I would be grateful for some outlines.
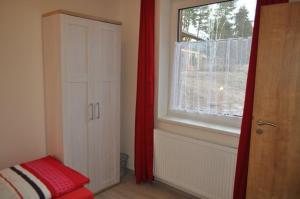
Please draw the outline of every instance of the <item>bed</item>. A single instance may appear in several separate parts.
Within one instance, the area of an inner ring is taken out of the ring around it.
[[[88,178],[76,171],[68,167],[64,166],[61,162],[50,156],[48,156],[43,158],[13,166],[14,167],[7,168],[0,171],[0,199],[53,199],[93,199],[94,197],[91,191],[84,187],[89,182]]]

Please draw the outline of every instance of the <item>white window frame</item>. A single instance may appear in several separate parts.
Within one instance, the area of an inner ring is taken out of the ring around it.
[[[164,33],[169,32],[169,45],[168,60],[161,61],[161,58],[158,62],[159,70],[158,102],[158,112],[157,116],[158,121],[177,123],[180,125],[185,124],[196,127],[208,127],[214,130],[228,130],[234,134],[239,134],[242,118],[240,117],[235,117],[219,115],[202,114],[196,113],[186,113],[179,111],[173,111],[169,110],[169,105],[171,93],[171,84],[173,72],[173,59],[175,44],[177,40],[178,28],[178,13],[180,9],[216,3],[224,2],[224,0],[169,0],[169,3],[171,3],[170,10],[170,16],[169,20],[170,24],[169,30]],[[164,70],[163,72],[161,71],[162,63],[167,65],[168,71]],[[161,40],[158,45],[159,45],[160,50],[163,48]],[[162,56],[160,51],[158,57]],[[161,29],[159,32],[159,35],[161,33]],[[162,18],[164,16],[158,16]],[[160,26],[160,29],[164,27]]]

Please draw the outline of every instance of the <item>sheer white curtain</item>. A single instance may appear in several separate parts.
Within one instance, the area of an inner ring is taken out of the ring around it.
[[[212,41],[190,42],[177,42],[175,47],[172,74],[172,81],[169,112],[187,112],[234,116],[242,116],[246,82],[251,46],[251,38],[235,38],[233,39],[228,39]]]

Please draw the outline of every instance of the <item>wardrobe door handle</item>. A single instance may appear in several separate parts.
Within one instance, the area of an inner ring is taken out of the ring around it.
[[[97,119],[100,119],[100,103],[99,102],[95,105],[97,105]]]
[[[94,120],[94,107],[93,103],[91,103],[89,104],[89,108],[91,111],[91,116],[89,118],[89,120]],[[90,111],[89,110],[89,115],[90,115]]]

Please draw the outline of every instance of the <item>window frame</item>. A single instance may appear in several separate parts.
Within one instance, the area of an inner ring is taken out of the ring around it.
[[[165,121],[169,120],[175,122],[182,123],[182,121],[190,120],[194,125],[202,127],[204,122],[210,126],[216,126],[218,130],[220,126],[225,128],[229,128],[236,129],[236,133],[240,130],[242,119],[242,117],[234,116],[216,115],[212,114],[198,113],[190,113],[182,111],[170,110],[170,101],[172,90],[173,61],[174,55],[175,42],[179,41],[179,30],[180,10],[195,7],[202,6],[230,1],[234,0],[173,0],[172,3],[170,12],[170,29],[169,34],[170,38],[169,51],[168,81],[167,90],[168,90],[167,101],[163,103],[159,102],[158,101],[158,105],[163,104],[168,107],[162,108],[164,109],[163,114],[159,113],[158,116],[158,120],[162,120]]]

